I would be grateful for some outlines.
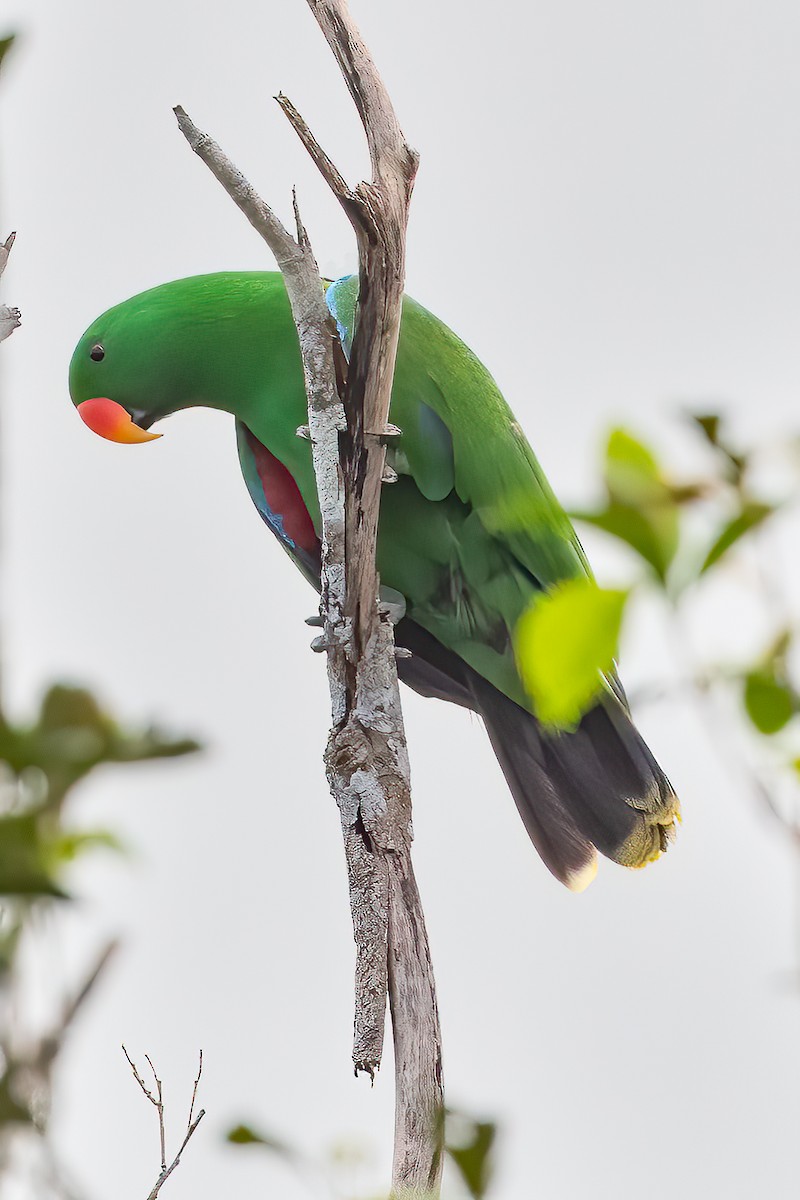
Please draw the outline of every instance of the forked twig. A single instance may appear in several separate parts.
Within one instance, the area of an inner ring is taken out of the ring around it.
[[[163,1185],[180,1163],[183,1152],[205,1114],[205,1110],[201,1108],[194,1118],[194,1108],[203,1066],[203,1054],[200,1050],[198,1072],[194,1081],[186,1133],[174,1158],[168,1167],[166,1160],[166,1137],[162,1083],[158,1076],[150,1056],[146,1054],[145,1057],[152,1073],[155,1085],[155,1095],[148,1087],[123,1044],[122,1049],[136,1081],[146,1097],[156,1109],[158,1114],[161,1162],[159,1175],[146,1200],[156,1200]]]

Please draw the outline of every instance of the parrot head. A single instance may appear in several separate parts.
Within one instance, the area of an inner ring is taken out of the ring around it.
[[[162,435],[150,431],[151,424],[175,410],[177,398],[182,392],[180,377],[181,365],[170,351],[170,342],[174,345],[171,322],[159,320],[151,305],[141,305],[128,300],[100,316],[85,332],[74,351],[69,370],[69,389],[72,400],[85,424],[102,438],[121,443],[139,443],[156,439]]]
[[[270,323],[270,305],[289,310],[280,278],[267,290],[260,273],[224,273],[178,280],[152,288],[109,309],[91,324],[77,344],[69,369],[69,392],[81,418],[94,432],[111,441],[137,444],[162,436],[149,430],[154,423],[176,411],[200,405],[238,413],[247,396],[242,381],[261,379]]]

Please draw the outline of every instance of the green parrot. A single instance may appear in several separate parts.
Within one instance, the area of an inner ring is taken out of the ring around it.
[[[519,619],[539,594],[563,580],[586,575],[589,570],[580,544],[513,415],[485,367],[451,330],[411,298],[404,300],[390,417],[401,432],[388,457],[399,478],[382,495],[377,552],[382,592],[393,601],[396,641],[412,654],[397,661],[401,680],[423,696],[448,700],[480,714],[528,833],[552,874],[575,891],[585,888],[596,872],[596,851],[629,867],[641,867],[665,850],[680,810],[671,786],[631,721],[624,693],[615,677],[574,731],[550,732],[539,725],[515,663],[513,635]],[[157,286],[108,310],[89,327],[74,351],[69,374],[70,396],[84,422],[97,434],[117,442],[142,442],[156,437],[150,426],[177,411],[201,405],[234,415],[241,470],[258,512],[307,579],[319,589],[320,518],[310,445],[296,434],[308,417],[299,344],[281,274],[239,271],[192,277]],[[346,355],[352,345],[359,281],[352,275],[326,286],[326,297]]]

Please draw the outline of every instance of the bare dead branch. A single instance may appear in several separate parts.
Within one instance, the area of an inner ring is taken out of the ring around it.
[[[390,176],[410,174],[413,181],[419,157],[406,143],[387,90],[344,0],[306,0],[336,59],[354,102],[363,125],[369,149],[374,179],[382,179],[385,172]]]
[[[307,151],[334,194],[341,199],[353,199],[353,193],[331,159],[320,145],[304,120],[289,98],[280,92],[275,98],[277,102],[295,130]]]
[[[340,437],[346,426],[334,359],[335,334],[325,301],[318,268],[296,205],[295,210],[299,241],[295,241],[213,139],[199,130],[181,108],[175,110],[179,125],[187,140],[269,245],[282,271],[299,336],[309,408],[309,424],[297,432],[311,441],[322,523],[322,578],[321,623],[325,632],[312,645],[320,651],[336,648],[337,655],[329,654],[328,673],[334,726],[340,724],[350,707],[347,678],[354,655],[351,624],[345,617],[345,519],[343,507]],[[356,974],[353,1060],[356,1070],[374,1074],[382,1055],[387,991],[386,932],[388,917],[388,879],[384,865],[365,849],[362,833],[354,833],[359,806],[345,804],[333,790],[341,811],[356,947]]]
[[[272,210],[261,198],[249,182],[228,158],[214,140],[197,128],[181,106],[173,108],[179,127],[190,147],[206,164],[253,226],[269,245],[281,270],[293,267],[302,255],[301,249]]]
[[[187,1128],[182,1142],[174,1158],[168,1167],[166,1160],[166,1140],[162,1083],[149,1056],[145,1056],[155,1081],[156,1091],[155,1095],[150,1091],[123,1044],[123,1052],[130,1066],[135,1079],[144,1094],[157,1110],[159,1127],[161,1166],[159,1175],[152,1189],[148,1195],[147,1200],[156,1200],[163,1185],[180,1163],[183,1152],[205,1114],[205,1110],[200,1109],[197,1116],[193,1119],[197,1091],[202,1073],[203,1063],[202,1049],[199,1054],[199,1068],[193,1087]]]
[[[418,157],[406,143],[387,92],[343,0],[307,0],[339,64],[366,131],[374,179],[351,190],[294,106],[281,94],[278,102],[350,219],[358,242],[360,262],[359,315],[349,365],[333,335],[316,266],[295,198],[296,242],[216,144],[196,128],[181,108],[175,110],[182,133],[272,248],[284,277],[298,331],[309,403],[309,426],[297,432],[310,437],[322,518],[322,633],[313,648],[327,651],[333,723],[325,758],[329,782],[340,811],[347,862],[356,951],[355,1069],[374,1075],[381,1062],[387,989],[391,997],[396,1067],[396,1110],[393,1196],[437,1197],[441,1171],[441,1046],[434,982],[422,910],[411,864],[411,805],[408,758],[400,703],[391,623],[379,615],[375,552],[381,488],[390,475],[385,469],[388,416],[400,323],[405,261],[405,230]]]

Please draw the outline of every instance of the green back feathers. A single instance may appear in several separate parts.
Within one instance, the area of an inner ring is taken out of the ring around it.
[[[413,618],[519,703],[527,704],[514,664],[509,634],[539,588],[587,571],[570,523],[552,493],[527,442],[490,374],[458,337],[423,307],[405,298],[391,412],[403,435],[390,453],[401,479],[383,492],[377,564],[384,583],[404,594]],[[109,310],[88,329],[75,352],[69,376],[73,402],[103,395],[154,420],[185,407],[204,405],[234,413],[292,474],[319,533],[319,512],[309,444],[296,437],[297,427],[305,423],[306,404],[298,343],[282,278],[279,273],[231,272],[179,280],[149,290]],[[327,298],[347,348],[353,333],[357,279],[352,277],[330,285]],[[102,363],[92,362],[88,350],[98,341],[106,348]]]

